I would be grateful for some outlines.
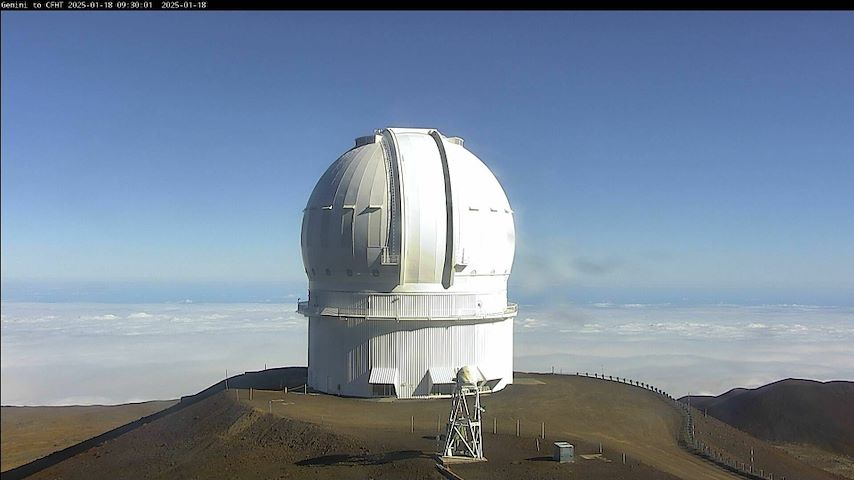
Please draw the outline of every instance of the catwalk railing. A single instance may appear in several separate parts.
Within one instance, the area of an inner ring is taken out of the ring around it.
[[[306,315],[373,319],[420,320],[478,320],[499,319],[515,316],[518,311],[517,304],[509,303],[499,294],[476,294],[456,295],[436,294],[406,295],[382,293],[363,294],[355,293],[337,293],[333,296],[324,294],[318,299],[311,298],[307,301],[297,301],[297,312]]]

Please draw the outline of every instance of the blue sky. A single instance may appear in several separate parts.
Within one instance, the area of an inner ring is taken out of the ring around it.
[[[672,301],[854,304],[854,16],[851,12],[727,13],[302,13],[280,12],[138,13],[2,13],[2,257],[3,298],[71,299],[82,290],[140,302],[190,297],[216,299],[239,286],[251,301],[298,292],[304,283],[299,250],[300,213],[321,172],[360,136],[387,125],[433,127],[462,138],[497,174],[517,214],[517,253],[510,296],[598,301],[618,296],[636,302]]]

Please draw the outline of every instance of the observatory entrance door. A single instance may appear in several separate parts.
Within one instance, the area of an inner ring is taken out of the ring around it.
[[[396,390],[394,384],[372,384],[372,395],[375,397],[389,397],[396,396]]]

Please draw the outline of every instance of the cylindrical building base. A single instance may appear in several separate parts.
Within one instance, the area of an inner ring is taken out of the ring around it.
[[[320,316],[309,316],[308,382],[311,388],[327,393],[360,397],[395,396],[399,398],[430,397],[444,397],[452,393],[455,371],[465,365],[476,366],[485,380],[484,390],[497,391],[512,383],[513,373],[513,317],[484,320],[448,321],[416,320],[371,320],[352,318]]]

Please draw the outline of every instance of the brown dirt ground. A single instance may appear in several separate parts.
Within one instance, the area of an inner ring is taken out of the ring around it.
[[[338,452],[363,452],[364,447],[351,439],[314,425],[265,415],[221,392],[163,418],[140,427],[131,432],[97,446],[36,474],[29,478],[60,479],[119,478],[148,479],[201,478],[303,478],[294,462],[307,458]],[[362,469],[342,468],[344,472],[358,470],[367,477],[371,475],[372,465]]]
[[[444,421],[450,400],[372,400],[265,390],[232,389],[215,393],[209,396],[41,471],[30,478],[132,478],[136,479],[209,478],[441,478],[435,467],[436,433]],[[518,383],[497,394],[484,396],[484,448],[488,462],[450,467],[465,479],[532,478],[640,479],[728,479],[739,478],[678,446],[677,437],[682,425],[681,415],[667,398],[635,386],[585,377],[517,373]],[[824,480],[833,476],[807,466],[771,446],[752,439],[781,455],[768,460],[790,462],[792,478]],[[563,466],[548,460],[552,442],[565,439],[577,445],[577,463]],[[291,381],[272,373],[256,372],[228,382],[233,388],[272,382],[273,389]],[[745,438],[718,430],[727,426],[703,426],[722,448]],[[547,437],[536,446],[544,421]],[[492,433],[493,418],[497,420],[497,434]],[[519,419],[522,435],[514,434]],[[601,442],[605,455],[596,457]],[[589,460],[580,456],[594,454]]]
[[[677,477],[694,480],[735,478],[730,474],[691,454],[679,447],[676,439],[682,420],[676,409],[663,397],[638,387],[586,377],[517,373],[516,378],[521,381],[496,394],[483,397],[485,432],[485,456],[490,457],[490,444],[495,442],[492,432],[493,419],[497,419],[498,435],[515,437],[516,419],[520,421],[522,431],[518,446],[492,454],[491,465],[503,460],[514,462],[549,454],[552,442],[564,439],[579,445],[582,453],[597,453],[600,441],[607,456],[622,462],[622,452],[631,460]],[[388,402],[321,395],[284,394],[277,392],[256,392],[251,402],[247,400],[248,392],[240,391],[241,399],[257,409],[269,410],[271,405],[274,414],[313,422],[358,436],[385,436],[406,447],[435,451],[435,439],[419,446],[409,441],[412,416],[415,421],[416,436],[436,436],[437,422],[441,425],[451,403],[447,400],[408,400]],[[550,472],[554,465],[549,462],[526,461],[523,467],[524,471],[535,468]],[[535,437],[541,433],[542,422],[546,423],[546,450],[536,451]],[[505,470],[508,477],[515,477],[518,472],[509,466]],[[456,468],[469,472],[476,466],[468,465]]]
[[[4,471],[26,463],[138,419],[169,407],[178,401],[170,400],[127,404],[112,406],[17,407],[3,406],[0,410],[0,470]]]
[[[274,395],[268,392],[254,393],[252,402],[237,401],[237,390],[217,394],[166,417],[150,423],[38,473],[32,479],[132,478],[137,479],[210,478],[283,478],[316,479],[343,478],[443,478],[436,469],[432,454],[436,440],[426,432],[411,432],[393,428],[333,427],[324,415],[324,424],[312,423],[267,413],[252,406],[262,404]],[[533,438],[490,434],[485,453],[491,459],[484,464],[453,466],[453,470],[466,479],[519,478],[545,479],[558,478],[673,480],[677,478],[631,459],[625,465],[612,454],[600,459],[582,460],[572,465],[558,465],[545,459],[547,451],[537,454]],[[582,454],[593,452],[599,445],[586,443],[579,445]],[[326,397],[308,395],[301,398],[313,400]],[[374,404],[392,408],[397,403]],[[248,391],[239,391],[240,396],[248,397]],[[348,400],[352,403],[372,403]]]
[[[778,444],[777,446],[796,458],[801,461],[815,467],[849,479],[854,479],[854,457],[847,456],[830,452],[808,444],[788,444]]]
[[[751,460],[751,448],[753,452],[754,471],[760,471],[774,473],[774,478],[800,479],[805,478],[828,479],[839,478],[828,471],[822,470],[799,460],[785,450],[756,438],[717,419],[692,408],[695,427],[695,438],[711,446],[718,455],[731,463],[736,462],[749,465]]]

